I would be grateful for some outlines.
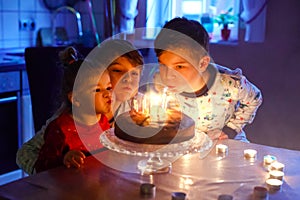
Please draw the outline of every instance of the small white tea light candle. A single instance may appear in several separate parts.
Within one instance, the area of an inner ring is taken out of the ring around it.
[[[228,151],[228,146],[223,144],[217,144],[216,147],[216,153],[227,153]]]
[[[248,149],[244,150],[244,158],[249,159],[256,159],[257,153],[257,151],[253,149]]]
[[[270,171],[275,170],[279,171],[283,171],[285,166],[284,164],[277,161],[276,161],[272,163],[271,163],[270,167]]]
[[[277,160],[278,159],[274,156],[270,155],[265,155],[263,159],[263,164],[265,165],[269,165]]]
[[[270,179],[274,179],[283,180],[284,174],[284,172],[276,170],[273,170],[269,172]]]
[[[268,179],[266,180],[267,186],[268,186],[270,190],[280,190],[283,183],[281,180],[275,179]]]

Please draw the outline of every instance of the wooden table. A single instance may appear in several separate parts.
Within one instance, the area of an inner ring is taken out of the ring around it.
[[[300,199],[300,151],[296,151],[254,144],[249,144],[240,142],[233,140],[218,141],[228,146],[228,155],[225,157],[218,156],[214,148],[204,159],[200,159],[198,153],[194,154],[182,156],[173,163],[171,172],[151,175],[141,175],[137,173],[136,166],[141,157],[130,156],[117,153],[106,149],[96,154],[87,158],[83,167],[79,169],[68,169],[64,167],[60,167],[18,180],[0,187],[0,198],[15,199],[99,199],[123,199],[171,199],[171,192],[183,192],[187,194],[188,200],[217,199],[220,194],[228,194],[233,196],[235,200],[243,200],[252,199],[253,189],[256,186],[262,186],[267,187],[265,181],[268,177],[268,173],[263,166],[262,162],[265,155],[269,154],[277,157],[277,160],[285,164],[285,170],[284,182],[280,191],[269,193],[269,199]],[[156,187],[156,196],[148,197],[140,195],[140,185],[143,183],[153,183]],[[244,150],[248,148],[258,150],[257,158],[254,162],[244,159]]]

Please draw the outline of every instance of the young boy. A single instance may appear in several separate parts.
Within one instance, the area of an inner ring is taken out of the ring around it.
[[[181,103],[183,112],[194,119],[198,130],[206,132],[213,130],[220,130],[220,134],[219,138],[224,139],[229,137],[221,130],[226,126],[234,130],[236,133],[235,139],[248,142],[245,132],[243,130],[244,126],[252,122],[258,108],[262,102],[262,96],[258,88],[248,81],[242,74],[241,69],[232,70],[212,63],[208,53],[209,37],[206,31],[201,24],[196,21],[183,18],[174,18],[165,24],[155,40],[155,50],[160,66],[160,76],[162,83],[166,85],[171,92],[173,92]]]

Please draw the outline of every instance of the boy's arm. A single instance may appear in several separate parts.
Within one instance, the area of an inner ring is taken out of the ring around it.
[[[36,133],[35,136],[25,143],[18,149],[16,157],[16,162],[19,167],[24,170],[27,174],[31,175],[35,173],[34,170],[34,166],[39,154],[41,148],[44,143],[44,134],[46,127],[47,126],[43,126],[41,130]]]
[[[243,76],[241,76],[239,88],[239,92],[238,101],[237,107],[232,117],[226,125],[227,126],[237,132],[237,137],[241,136],[245,134],[243,130],[244,126],[251,123],[254,120],[256,113],[257,110],[261,104],[263,99],[260,91],[256,86],[251,83]]]
[[[41,150],[42,146],[44,143],[44,134],[47,127],[49,123],[58,117],[63,111],[65,107],[65,106],[63,103],[53,116],[46,121],[46,125],[43,126],[30,140],[25,143],[18,149],[16,157],[16,162],[18,166],[28,174],[31,175],[35,173],[34,165],[38,158],[40,150]]]

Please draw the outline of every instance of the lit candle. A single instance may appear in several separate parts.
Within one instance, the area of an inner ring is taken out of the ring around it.
[[[266,182],[270,190],[280,190],[283,183],[281,180],[275,179],[267,179]]]
[[[162,107],[165,111],[167,108],[167,102],[168,104],[167,99],[167,88],[166,86],[163,90],[163,92],[161,96],[162,98]]]
[[[265,155],[263,159],[263,164],[265,165],[269,165],[275,161],[277,160],[275,156],[269,155]]]
[[[274,179],[283,180],[284,174],[284,172],[276,170],[273,170],[269,172],[269,175],[271,179]]]
[[[147,109],[148,111],[147,106],[147,99],[146,94],[143,98],[142,103],[142,112],[145,114],[147,114]]]
[[[284,164],[277,161],[272,163],[271,163],[270,167],[270,171],[274,170],[283,171],[285,166]]]
[[[244,150],[244,157],[247,159],[256,159],[257,153],[257,151],[253,149],[248,149]]]
[[[134,110],[138,112],[139,110],[138,101],[135,99],[133,99],[133,106]]]
[[[166,111],[163,107],[161,97],[161,95],[157,95],[156,93],[150,93],[149,104],[150,102],[149,113],[150,117],[150,121],[154,122],[159,121],[165,121],[167,117],[166,112]]]
[[[227,153],[228,149],[228,146],[223,144],[217,144],[216,147],[216,153]]]

